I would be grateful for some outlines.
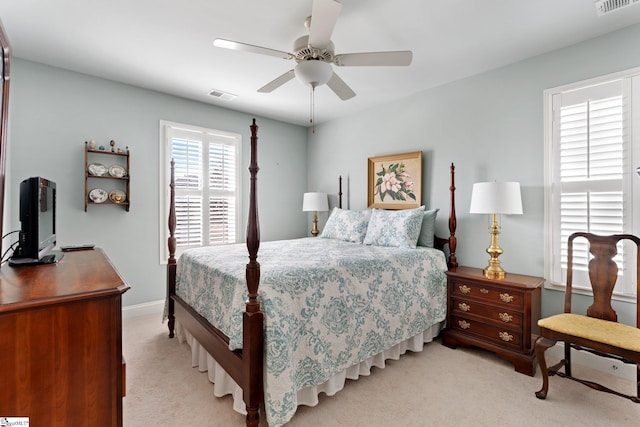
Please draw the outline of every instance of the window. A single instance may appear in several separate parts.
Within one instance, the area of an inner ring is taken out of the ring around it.
[[[239,163],[240,159],[241,136],[237,134],[160,121],[161,166],[160,211],[164,220],[161,224],[161,262],[166,262],[168,255],[167,247],[168,227],[170,168],[171,158],[175,163],[176,242],[178,254],[185,249],[194,247],[235,243],[239,241],[240,187]]]
[[[569,235],[577,231],[586,231],[599,234],[637,233],[639,224],[633,222],[633,212],[640,212],[638,197],[633,198],[634,188],[640,188],[633,161],[640,153],[638,138],[633,139],[633,129],[638,127],[638,114],[633,108],[640,112],[640,91],[634,86],[640,86],[640,69],[545,91],[545,227],[546,231],[545,272],[551,287],[563,288],[566,282],[567,242]],[[613,295],[620,300],[635,296],[635,274],[628,274],[625,269],[627,258],[631,257],[631,265],[635,265],[635,252],[621,243],[618,247],[618,254],[614,259],[619,268],[619,277]],[[574,240],[574,292],[589,293],[588,264],[590,257],[585,239]]]

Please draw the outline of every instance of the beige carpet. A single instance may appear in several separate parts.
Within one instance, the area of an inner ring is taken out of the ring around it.
[[[333,397],[322,395],[317,407],[300,407],[288,426],[583,426],[640,426],[640,405],[625,399],[592,390],[576,382],[556,377],[551,377],[549,396],[545,402],[535,398],[534,393],[541,385],[540,373],[533,378],[514,372],[512,365],[484,351],[473,349],[448,349],[437,341],[426,345],[422,352],[407,354],[397,361],[389,361],[385,369],[374,368],[372,374],[357,381],[348,381],[344,389]],[[216,398],[206,375],[191,367],[189,346],[168,338],[166,325],[157,316],[125,320],[123,329],[124,353],[127,363],[127,395],[124,400],[124,427],[171,426],[210,427],[244,426],[244,417],[233,411],[231,397]],[[628,393],[634,393],[634,383],[603,374],[575,365],[574,374],[585,373],[590,378]]]

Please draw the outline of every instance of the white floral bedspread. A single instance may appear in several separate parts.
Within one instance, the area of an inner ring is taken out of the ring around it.
[[[264,382],[267,419],[270,425],[282,425],[292,417],[297,408],[296,391],[305,387],[322,383],[334,374],[421,332],[446,317],[446,261],[442,251],[429,248],[407,249],[403,248],[370,246],[322,238],[305,238],[292,240],[261,243],[257,258],[262,267],[258,299],[265,314],[265,339],[266,365]],[[230,349],[242,348],[242,315],[247,294],[244,271],[249,255],[245,244],[203,248],[187,250],[178,261],[176,293],[230,338]]]

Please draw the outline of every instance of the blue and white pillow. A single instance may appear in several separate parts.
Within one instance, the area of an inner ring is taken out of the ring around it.
[[[331,213],[320,236],[321,237],[341,240],[358,243],[362,243],[367,231],[367,227],[371,214],[371,210],[364,210],[360,211],[350,210],[346,210],[335,207]]]
[[[371,215],[363,243],[368,245],[403,247],[416,248],[418,239],[422,225],[424,213],[424,206],[414,209],[393,211],[381,209],[374,209]]]
[[[420,234],[418,239],[417,246],[428,247],[434,247],[435,226],[437,214],[439,209],[425,210],[424,213]]]

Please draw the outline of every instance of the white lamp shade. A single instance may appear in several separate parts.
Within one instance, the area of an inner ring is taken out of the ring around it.
[[[311,192],[307,193],[304,193],[303,200],[303,211],[329,211],[328,202],[328,198],[326,193],[316,192]]]
[[[304,83],[305,85],[309,85],[315,87],[326,84],[330,79],[333,73],[332,67],[329,63],[318,60],[308,60],[298,63],[294,68],[294,73],[297,79]]]
[[[519,182],[480,182],[473,185],[470,208],[470,213],[479,214],[523,214],[520,187]]]

